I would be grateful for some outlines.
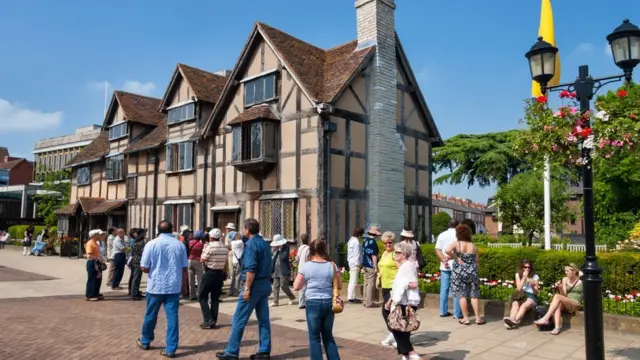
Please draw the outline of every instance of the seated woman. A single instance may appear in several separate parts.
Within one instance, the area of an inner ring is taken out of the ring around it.
[[[44,253],[45,248],[46,244],[43,240],[41,236],[39,236],[32,249],[32,254],[38,256],[42,256]]]
[[[509,329],[517,327],[520,323],[526,312],[533,308],[537,305],[537,296],[539,289],[539,279],[538,275],[534,274],[533,266],[530,260],[526,259],[523,259],[520,264],[520,269],[515,275],[516,290],[511,297],[512,302],[510,316],[503,319],[505,326]]]
[[[559,292],[553,296],[548,312],[541,318],[534,322],[535,325],[544,325],[548,324],[551,317],[554,317],[555,328],[551,332],[552,335],[558,335],[562,329],[562,312],[574,313],[580,309],[583,298],[583,285],[580,279],[580,270],[576,264],[570,263],[564,269],[566,276],[560,281],[555,284]]]

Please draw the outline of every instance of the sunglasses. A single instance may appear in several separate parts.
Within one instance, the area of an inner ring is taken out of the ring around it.
[[[403,252],[399,251],[395,251],[394,254],[398,255],[399,254],[403,254]]]
[[[393,242],[384,242],[385,245],[393,245]]]
[[[531,269],[531,266],[525,266],[522,268],[527,269]]]

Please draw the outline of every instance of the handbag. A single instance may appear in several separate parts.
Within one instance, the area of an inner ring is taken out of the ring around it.
[[[107,270],[107,266],[106,263],[105,263],[101,261],[100,262],[100,267],[101,271],[103,271]]]
[[[344,304],[340,297],[338,284],[338,274],[336,265],[332,261],[333,273],[333,288],[332,305],[332,309],[334,314],[338,314],[342,312],[344,308]]]
[[[421,248],[418,242],[416,240],[415,244],[417,248],[416,251],[416,260],[418,264],[418,271],[421,272],[423,272],[422,271],[426,265],[426,263],[424,257],[422,253]]]
[[[397,308],[392,311],[389,315],[387,321],[389,328],[394,331],[403,332],[412,332],[416,330],[420,327],[420,319],[419,317],[411,306],[406,306],[405,314],[404,316],[401,308]]]

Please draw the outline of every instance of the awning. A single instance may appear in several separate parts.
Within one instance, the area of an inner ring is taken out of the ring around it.
[[[241,208],[241,206],[237,205],[227,205],[225,206],[215,206],[211,207],[211,210],[214,211],[239,211]]]
[[[176,200],[168,200],[163,203],[164,205],[168,205],[187,204],[191,204],[195,203],[195,200],[191,199],[180,199]]]
[[[264,195],[259,198],[259,200],[281,200],[292,199],[296,199],[299,197],[298,194],[294,193],[289,193],[291,194],[270,194]]]

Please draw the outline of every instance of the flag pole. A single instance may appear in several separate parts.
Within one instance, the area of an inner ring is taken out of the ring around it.
[[[551,185],[550,166],[548,157],[546,157],[544,165],[544,242],[545,250],[551,250]]]
[[[105,81],[105,85],[104,102],[103,117],[106,116],[107,107],[108,89],[108,81]]]

